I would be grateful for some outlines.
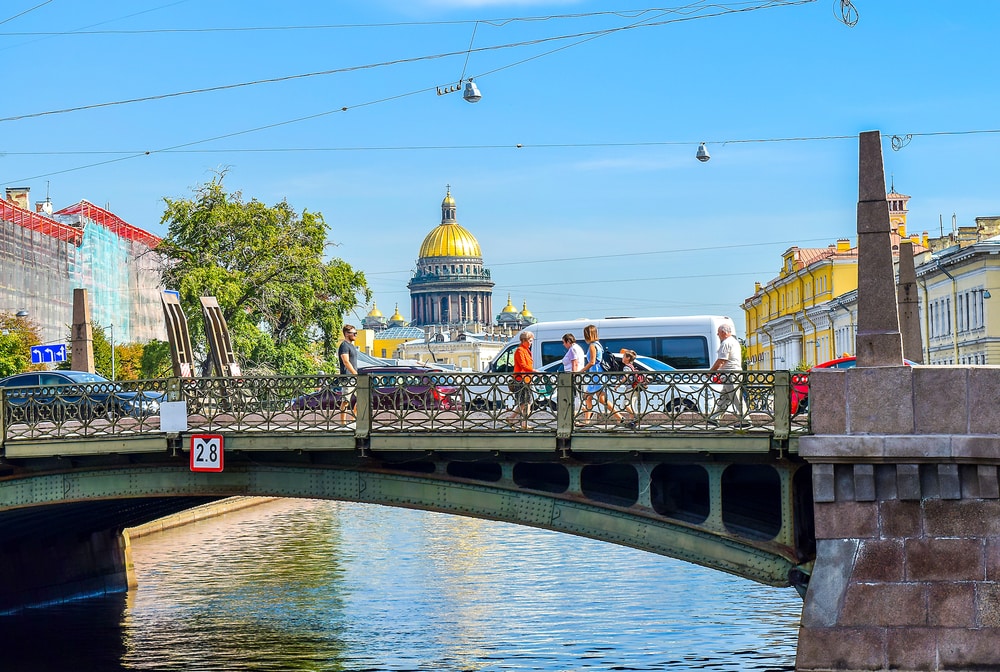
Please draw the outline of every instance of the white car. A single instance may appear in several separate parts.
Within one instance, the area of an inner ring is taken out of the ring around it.
[[[710,413],[718,392],[717,385],[710,385],[707,373],[691,372],[688,376],[671,366],[651,357],[637,356],[635,362],[638,373],[651,373],[647,378],[647,387],[640,396],[639,408],[633,409],[639,414],[654,412],[665,412],[673,414],[692,411],[705,414]],[[607,392],[615,407],[622,408],[629,399],[631,388],[624,384],[620,386],[608,385]],[[546,405],[554,412],[556,405],[556,391],[552,385],[536,385],[537,403]],[[562,361],[555,361],[541,368],[541,372],[554,374],[562,371]],[[678,376],[656,375],[660,373],[678,372]],[[613,357],[621,359],[621,355],[614,352]],[[610,372],[609,379],[614,376],[615,372]]]

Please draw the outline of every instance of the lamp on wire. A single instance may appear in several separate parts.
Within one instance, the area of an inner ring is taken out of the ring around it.
[[[476,84],[470,79],[466,82],[463,97],[465,101],[472,103],[477,103],[482,97],[481,93]]]
[[[704,142],[699,144],[696,153],[696,158],[701,162],[705,162],[709,161],[711,157]]]

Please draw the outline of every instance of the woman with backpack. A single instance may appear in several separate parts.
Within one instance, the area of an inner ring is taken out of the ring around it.
[[[615,419],[618,423],[623,422],[623,417],[608,400],[601,374],[604,370],[602,363],[604,356],[604,349],[598,338],[598,330],[596,325],[590,324],[584,328],[584,339],[588,343],[587,360],[584,367],[586,373],[583,400],[584,411],[581,426],[589,424],[592,416],[595,395],[599,406],[603,405]]]

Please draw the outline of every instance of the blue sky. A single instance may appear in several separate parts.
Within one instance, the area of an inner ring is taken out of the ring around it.
[[[225,167],[227,187],[270,204],[286,198],[297,210],[321,211],[330,227],[331,253],[366,273],[380,310],[389,315],[396,303],[409,319],[408,282],[422,238],[440,221],[440,203],[450,183],[460,222],[478,238],[495,282],[494,313],[511,297],[543,320],[620,315],[729,314],[743,327],[741,301],[779,270],[781,253],[791,245],[824,246],[856,232],[857,134],[865,129],[915,137],[899,152],[883,144],[885,163],[898,191],[910,195],[910,230],[938,234],[940,217],[970,226],[976,216],[999,215],[1000,133],[964,133],[1000,129],[995,40],[1000,4],[991,0],[926,3],[898,0],[853,0],[859,19],[853,28],[837,20],[840,2],[770,3],[763,1],[682,4],[579,1],[422,0],[349,2],[224,0],[11,0],[0,11],[0,48],[8,83],[0,110],[0,186],[31,186],[33,201],[49,193],[57,209],[85,198],[160,236],[164,197],[181,198]],[[345,68],[349,71],[56,114],[40,113]],[[464,73],[478,83],[484,97],[475,105],[433,89],[456,82]],[[549,38],[627,27],[642,21],[670,23],[620,30],[586,40]],[[693,156],[700,141],[707,141],[712,160],[701,164]],[[296,27],[288,30],[205,30]]]

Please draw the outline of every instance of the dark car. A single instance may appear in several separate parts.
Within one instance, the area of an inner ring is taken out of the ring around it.
[[[97,418],[137,417],[143,418],[158,414],[163,395],[159,392],[146,392],[126,391],[122,385],[97,374],[79,371],[43,371],[16,374],[0,380],[0,388],[6,389],[6,399],[11,411],[11,422],[60,421],[71,419],[86,420]]]
[[[793,372],[791,382],[791,400],[790,409],[792,415],[808,410],[808,394],[809,390],[808,381],[808,373]],[[809,371],[828,368],[843,369],[856,367],[856,356],[844,356],[815,365]],[[911,366],[915,363],[909,360],[904,360],[904,365]]]
[[[361,369],[358,373],[371,376],[373,410],[405,409],[416,410],[459,410],[462,405],[458,386],[447,385],[447,373],[439,369],[399,366],[375,366]],[[333,385],[293,399],[288,406],[291,410],[302,410],[339,409],[343,395],[343,387]]]

